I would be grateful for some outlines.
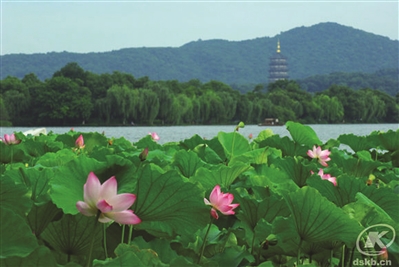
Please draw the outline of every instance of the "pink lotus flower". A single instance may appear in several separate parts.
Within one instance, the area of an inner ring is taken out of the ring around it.
[[[82,149],[86,146],[84,144],[84,140],[82,135],[80,135],[76,140],[75,142],[75,146],[80,149]]]
[[[249,139],[251,140],[253,138],[253,134],[251,132],[248,136]]]
[[[152,136],[151,137],[154,141],[158,141],[160,138],[157,134],[156,132],[152,132],[154,133],[150,133],[148,134]]]
[[[308,149],[307,154],[309,157],[318,159],[319,163],[324,166],[326,167],[329,165],[325,162],[331,160],[329,157],[329,156],[331,152],[328,150],[321,150],[321,148],[319,145],[316,149],[316,146],[313,146],[313,150],[309,150]]]
[[[14,133],[10,134],[12,135],[4,134],[4,138],[1,138],[0,136],[0,141],[4,142],[7,145],[11,145],[18,144],[22,141],[17,139],[16,138]]]
[[[138,224],[142,221],[138,216],[134,214],[132,210],[128,210],[133,204],[136,199],[136,195],[128,193],[117,194],[117,181],[114,176],[110,178],[101,185],[100,181],[92,171],[90,173],[84,186],[84,201],[77,201],[76,206],[80,213],[86,216],[96,216],[100,211],[99,222],[106,223],[112,221],[122,224]]]
[[[233,215],[236,213],[232,210],[239,206],[239,204],[231,204],[234,198],[233,194],[227,193],[222,193],[219,185],[216,185],[212,191],[210,195],[210,201],[208,201],[205,197],[204,200],[205,204],[208,205],[212,206],[211,213],[212,216],[217,219],[219,218],[217,211],[220,211],[222,214],[227,215]]]
[[[330,181],[330,182],[334,184],[334,186],[338,186],[337,185],[336,177],[333,177],[329,174],[324,174],[324,170],[322,169],[320,169],[318,173],[318,174],[321,178],[321,179]],[[313,173],[315,172],[311,171],[312,174],[315,174]]]

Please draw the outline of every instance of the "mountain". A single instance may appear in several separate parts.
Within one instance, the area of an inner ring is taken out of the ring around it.
[[[128,73],[136,77],[148,76],[152,80],[177,80],[182,82],[197,78],[203,82],[211,80],[216,80],[229,84],[247,84],[266,83],[268,79],[268,72],[269,58],[276,53],[276,44],[280,39],[281,47],[281,53],[288,58],[290,79],[303,79],[309,76],[327,74],[335,72],[357,72],[372,73],[382,69],[390,69],[397,68],[399,60],[398,50],[399,41],[335,23],[327,22],[307,27],[297,27],[273,37],[265,37],[242,41],[210,40],[205,41],[199,40],[188,43],[180,47],[134,48],[127,48],[110,52],[90,53],[52,52],[42,54],[11,54],[1,56],[2,79],[9,75],[21,78],[28,73],[34,73],[42,80],[50,77],[69,62],[77,62],[83,69],[96,73],[110,73],[117,71]]]

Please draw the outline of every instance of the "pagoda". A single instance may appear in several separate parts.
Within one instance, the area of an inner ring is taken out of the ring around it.
[[[272,83],[278,80],[289,79],[288,70],[287,58],[281,54],[280,43],[279,39],[278,41],[276,54],[271,57],[270,56],[269,73],[269,83]]]

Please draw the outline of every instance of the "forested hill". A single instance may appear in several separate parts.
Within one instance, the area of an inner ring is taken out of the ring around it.
[[[399,60],[398,49],[399,41],[373,34],[350,27],[328,22],[319,24],[309,27],[297,27],[273,37],[265,37],[242,41],[211,40],[191,42],[177,48],[168,47],[150,48],[129,48],[108,52],[83,54],[64,52],[52,52],[44,54],[13,54],[1,56],[2,79],[9,75],[21,78],[30,73],[34,73],[42,80],[49,78],[58,70],[70,62],[77,62],[83,69],[96,73],[110,73],[117,71],[131,74],[135,77],[147,76],[152,80],[177,80],[181,82],[197,79],[203,82],[216,80],[229,84],[267,83],[269,59],[275,52],[278,38],[281,43],[281,53],[288,58],[290,71],[290,79],[303,79],[310,76],[335,72],[356,72],[373,73],[381,69],[389,69],[396,68]]]

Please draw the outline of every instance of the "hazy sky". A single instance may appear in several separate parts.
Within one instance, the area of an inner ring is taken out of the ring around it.
[[[398,1],[229,1],[82,1],[35,1],[1,0],[1,54],[22,53],[39,53],[67,51],[72,52],[100,52],[132,47],[179,47],[191,41],[214,39],[223,39],[233,41],[245,40],[268,36],[272,37],[296,27],[309,26],[323,22],[333,22],[398,40]]]

